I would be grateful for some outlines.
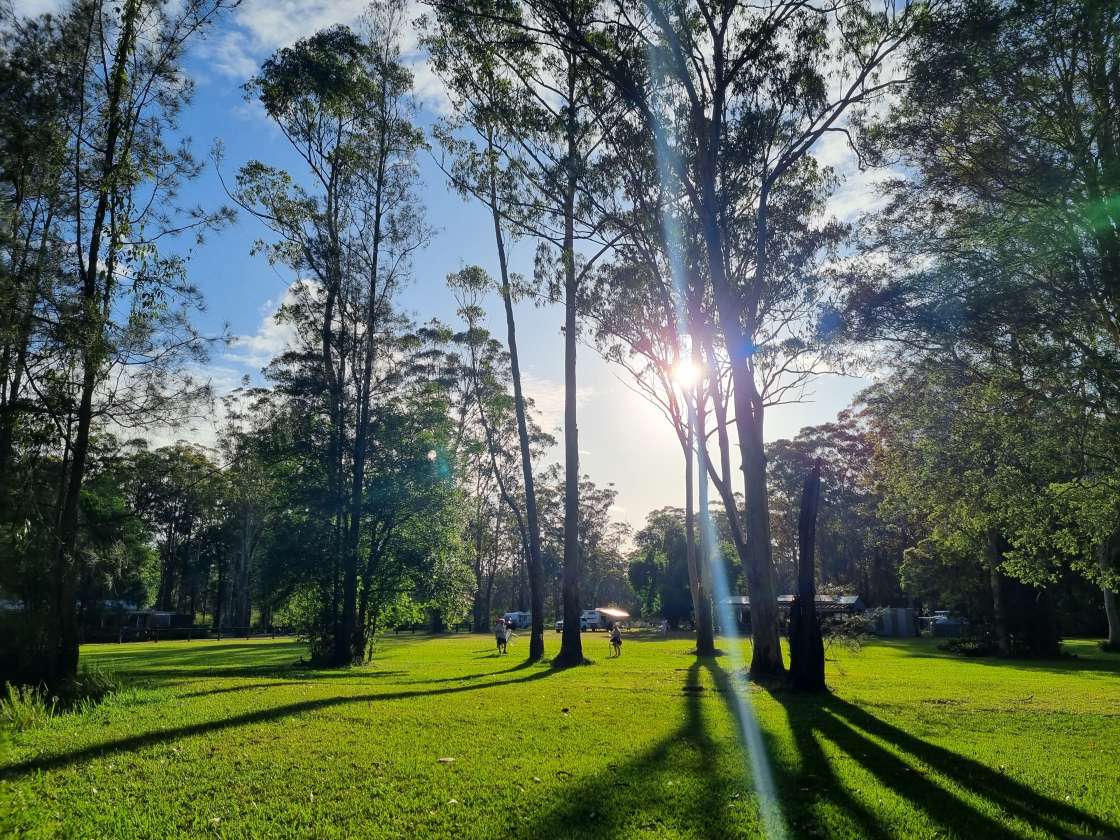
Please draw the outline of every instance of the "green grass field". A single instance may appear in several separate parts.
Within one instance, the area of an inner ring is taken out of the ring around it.
[[[608,659],[604,634],[587,634],[584,644],[595,665],[560,672],[521,663],[527,639],[516,639],[508,657],[497,657],[487,636],[386,638],[369,668],[318,672],[296,665],[304,649],[290,641],[169,642],[86,647],[82,656],[138,685],[83,713],[59,716],[37,728],[6,734],[0,753],[0,837],[569,837],[761,837],[759,809],[731,701],[730,656],[697,663],[687,639],[627,639],[621,659]],[[830,698],[812,699],[752,686],[749,694],[766,742],[788,837],[1030,837],[1120,835],[1120,656],[1099,653],[1089,641],[1066,646],[1077,657],[1040,664],[957,659],[924,642],[875,643],[858,652],[829,650]]]

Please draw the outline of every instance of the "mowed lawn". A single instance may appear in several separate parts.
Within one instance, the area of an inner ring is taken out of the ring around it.
[[[83,657],[139,685],[86,712],[58,717],[37,729],[6,735],[0,754],[0,837],[479,837],[713,838],[762,836],[759,808],[734,712],[729,656],[697,663],[687,639],[627,638],[621,659],[608,659],[604,634],[584,636],[593,665],[559,672],[522,663],[527,638],[514,639],[509,657],[496,657],[489,636],[387,637],[368,668],[320,672],[296,664],[305,650],[294,641],[169,642],[85,647]],[[955,658],[924,642],[876,642],[857,652],[829,649],[830,698],[812,699],[752,686],[748,693],[762,730],[788,837],[1030,837],[1120,835],[1120,656],[1101,654],[1090,641],[1066,645],[1076,657],[1041,664]]]

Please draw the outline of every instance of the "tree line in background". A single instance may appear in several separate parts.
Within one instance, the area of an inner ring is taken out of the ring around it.
[[[986,620],[999,653],[1055,653],[1062,630],[1091,628],[1102,606],[1111,645],[1118,645],[1120,290],[1118,13],[1112,1],[1000,0],[833,4],[512,0],[429,0],[416,22],[399,0],[377,1],[355,27],[333,26],[276,52],[244,86],[290,146],[292,168],[254,159],[227,174],[220,143],[211,154],[231,207],[182,207],[181,188],[202,170],[176,128],[193,91],[183,58],[229,8],[226,1],[78,0],[57,16],[2,16],[0,344],[0,588],[11,600],[2,668],[26,679],[58,682],[76,673],[81,625],[107,600],[135,600],[237,626],[286,620],[308,638],[316,661],[340,665],[366,660],[378,631],[419,615],[486,628],[496,607],[530,610],[530,659],[545,655],[544,615],[564,618],[557,665],[581,663],[580,607],[614,601],[696,626],[698,654],[714,652],[713,600],[723,587],[751,594],[752,671],[758,678],[783,672],[777,594],[798,589],[798,565],[812,558],[816,582],[857,590],[870,605],[919,601]],[[237,211],[258,220],[264,233],[252,249],[294,277],[277,316],[292,338],[258,386],[227,394],[218,445],[150,448],[136,438],[209,411],[215,397],[198,375],[215,341],[190,324],[202,300],[189,280],[183,242],[227,223]],[[625,371],[672,425],[682,453],[684,507],[656,511],[633,537],[609,520],[613,493],[580,472],[576,396],[580,337]],[[495,273],[469,266],[446,278],[459,321],[414,323],[398,305],[416,254],[429,245],[417,156],[431,153],[454,191],[493,224]],[[522,381],[515,306],[525,299],[564,307],[565,412],[559,442],[543,429]],[[819,376],[874,370],[878,381],[833,423],[804,429],[796,439],[763,443],[767,409],[803,399]],[[820,153],[826,147],[904,174],[882,184],[882,201],[852,224],[828,211],[842,178]],[[450,99],[451,115],[422,130],[400,40],[413,25]],[[805,551],[801,485],[820,471],[816,538]],[[511,271],[510,245],[524,238],[537,247],[531,278]],[[485,330],[487,304],[500,300],[504,337]],[[543,464],[555,444],[563,463]]]

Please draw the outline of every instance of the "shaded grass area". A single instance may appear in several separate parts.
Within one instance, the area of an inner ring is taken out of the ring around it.
[[[63,716],[0,741],[0,836],[225,837],[760,837],[760,815],[735,718],[729,657],[697,661],[683,637],[625,645],[622,658],[607,660],[607,641],[589,633],[586,644],[595,665],[558,671],[521,662],[522,648],[498,658],[485,636],[386,638],[370,667],[341,671],[314,670],[300,662],[305,650],[294,641],[168,642],[86,647],[84,657],[139,688],[79,714]],[[748,691],[767,745],[789,837],[1031,837],[1120,835],[1120,655],[1100,653],[1089,642],[1069,645],[1078,657],[1033,664],[955,658],[922,641],[871,644],[859,653],[830,650],[828,698],[813,698],[754,686]]]

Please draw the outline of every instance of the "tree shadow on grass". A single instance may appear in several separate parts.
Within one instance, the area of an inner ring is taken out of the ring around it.
[[[520,824],[515,830],[519,837],[620,837],[639,829],[666,836],[682,835],[721,840],[733,834],[731,808],[749,807],[750,780],[736,772],[727,772],[727,764],[737,765],[739,756],[728,753],[735,745],[722,745],[712,738],[703,713],[704,691],[700,683],[700,665],[697,661],[689,670],[684,688],[685,720],[679,728],[649,749],[622,763],[607,762],[607,769],[560,790],[561,804],[533,821],[528,828]]]
[[[249,691],[258,689],[263,690],[276,687],[292,685],[290,681],[278,681],[274,682],[255,682],[251,683],[177,694],[174,696],[179,700],[191,699],[221,694]]]
[[[786,813],[795,814],[813,811],[822,799],[844,812],[866,836],[887,837],[876,816],[846,793],[819,741],[825,738],[874,776],[878,784],[894,792],[951,834],[958,837],[1013,838],[1024,836],[999,818],[1003,814],[1013,816],[1038,829],[1062,836],[1081,833],[1101,835],[1116,832],[1116,827],[1065,802],[1053,799],[980,763],[920,739],[850,703],[832,695],[811,696],[778,689],[770,694],[783,707],[800,759],[800,769],[779,766],[781,794]],[[925,774],[931,771],[947,777],[986,802],[991,810],[981,810]],[[723,684],[730,691],[730,680],[724,675]]]
[[[768,745],[766,758],[773,768],[783,817],[790,826],[792,836],[802,836],[804,829],[815,828],[810,817],[823,802],[847,817],[858,830],[860,836],[874,840],[886,840],[892,835],[883,827],[882,820],[846,791],[841,783],[811,728],[799,724],[786,708],[789,726],[800,762],[800,768],[788,766],[771,758],[779,754],[773,733],[763,732],[763,739]],[[740,733],[744,728],[739,705],[733,700],[735,689],[730,674],[712,660],[706,660],[704,664],[730,711],[735,718]]]
[[[140,749],[164,742],[265,722],[275,721],[286,717],[344,705],[430,697],[531,682],[549,677],[552,672],[546,668],[533,673],[513,679],[425,690],[412,690],[321,698],[297,702],[190,725],[154,731],[93,745],[68,752],[38,757],[0,767],[0,781],[13,780],[32,773],[54,770],[96,757]]]
[[[462,682],[526,670],[535,666],[543,667],[544,663],[522,660],[507,668],[493,671],[487,671],[462,675],[428,679],[421,677],[407,681],[406,684],[438,684],[456,682]]]
[[[296,673],[266,672],[267,676],[288,677],[268,682],[257,681],[236,685],[176,694],[176,699],[188,699],[221,694],[279,687],[289,687],[295,684],[305,684],[315,682],[321,679],[332,679],[343,675],[335,673],[301,672]],[[349,675],[357,682],[365,682],[403,675],[409,672],[399,670],[385,671],[354,672]],[[234,674],[225,673],[208,675],[212,679],[257,677],[263,675],[259,672],[251,674],[238,673]],[[196,678],[188,682],[161,683],[157,681],[149,683],[155,687],[173,689],[198,682],[197,674]],[[401,684],[420,684],[437,681],[414,680],[401,682]],[[169,673],[165,671],[153,676],[161,676]]]

